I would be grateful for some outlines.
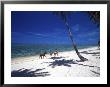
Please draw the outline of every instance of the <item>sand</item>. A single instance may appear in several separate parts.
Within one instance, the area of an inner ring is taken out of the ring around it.
[[[11,76],[14,77],[99,77],[100,75],[100,49],[99,51],[98,47],[89,47],[91,48],[79,49],[80,54],[84,57],[88,59],[89,60],[82,62],[78,60],[80,60],[75,52],[76,51],[69,51],[63,52],[59,52],[58,56],[50,56],[48,53],[44,59],[39,59],[39,55],[28,57],[24,57],[12,59],[11,64]]]

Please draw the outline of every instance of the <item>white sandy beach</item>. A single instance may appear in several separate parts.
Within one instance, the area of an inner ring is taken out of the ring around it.
[[[39,57],[38,55],[29,57],[25,57],[12,59],[11,66],[11,70],[13,78],[14,77],[99,77],[100,75],[100,49],[99,51],[98,47],[93,47],[85,49],[80,49],[79,51],[82,56],[88,59],[88,61],[81,62],[77,60],[80,60],[76,54],[75,51],[69,51],[63,52],[59,52],[59,55],[55,57],[48,54],[46,56],[44,59],[39,59]]]

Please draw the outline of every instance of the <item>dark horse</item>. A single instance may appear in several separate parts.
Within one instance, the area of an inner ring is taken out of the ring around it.
[[[47,56],[44,54],[47,54],[47,52],[43,52],[45,53],[41,53],[39,57],[40,58],[42,59]]]
[[[53,52],[50,52],[50,56],[52,56]]]

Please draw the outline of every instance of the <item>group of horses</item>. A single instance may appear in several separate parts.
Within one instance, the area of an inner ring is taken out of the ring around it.
[[[46,51],[42,53],[40,53],[39,58],[44,59],[45,56],[46,58],[46,54],[48,54]],[[58,51],[56,51],[48,53],[50,54],[50,56],[54,55],[55,56],[53,57],[58,56]]]

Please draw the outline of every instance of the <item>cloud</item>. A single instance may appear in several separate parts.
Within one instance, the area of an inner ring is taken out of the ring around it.
[[[93,32],[88,32],[87,34],[87,32],[80,34],[79,34],[76,36],[80,38],[89,37],[93,37],[99,34],[99,32],[97,31],[91,31]]]
[[[49,35],[37,33],[30,32],[26,32],[29,34],[37,36],[44,37],[48,36]]]
[[[21,38],[43,38],[39,35],[41,34],[39,34],[35,36],[35,34],[31,32],[12,32],[12,38],[18,38],[16,39]]]
[[[27,33],[38,37],[44,38],[48,38],[51,37],[52,38],[56,38],[57,34],[56,36],[55,33],[51,34],[45,33],[44,34],[38,33],[29,32]]]
[[[60,40],[64,39],[68,39],[68,34],[67,36],[65,32],[65,34],[63,33],[62,35],[62,32],[58,32],[44,33],[43,31],[43,33],[29,32],[12,32],[12,38],[28,38],[26,39],[30,38],[34,39],[32,38],[40,38],[38,39],[42,38],[43,40],[43,38],[47,39],[45,38],[50,39],[48,38],[52,39],[57,40],[55,39],[60,39]]]
[[[72,27],[72,30],[77,32],[78,30],[79,32],[79,24],[76,24],[76,25]]]

